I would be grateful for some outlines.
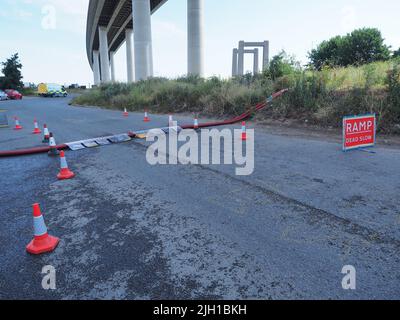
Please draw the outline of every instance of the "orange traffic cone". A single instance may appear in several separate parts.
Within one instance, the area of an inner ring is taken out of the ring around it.
[[[129,114],[126,108],[124,108],[124,112],[123,115],[124,117],[128,117],[129,115]]]
[[[42,142],[45,143],[49,143],[50,136],[48,128],[46,124],[44,124],[44,138]]]
[[[61,151],[60,154],[60,160],[61,168],[60,172],[57,176],[57,178],[60,180],[64,180],[71,179],[76,176],[75,175],[72,171],[69,170],[68,165],[66,160],[64,151]]]
[[[247,141],[247,136],[246,127],[246,123],[244,122],[242,122],[242,135],[241,140],[243,141]]]
[[[41,132],[41,130],[39,128],[38,123],[36,119],[34,119],[34,129],[33,134],[40,134]]]
[[[38,203],[33,204],[34,235],[34,239],[27,245],[26,249],[28,253],[32,254],[37,255],[53,251],[59,243],[60,239],[49,235],[47,229],[44,219],[41,213],[40,207]]]
[[[49,156],[57,156],[59,155],[59,151],[58,151],[55,139],[53,136],[53,133],[50,133],[49,143],[50,149],[48,153]]]
[[[150,122],[150,118],[149,118],[147,110],[145,112],[144,120],[142,121],[146,122]]]
[[[195,130],[199,129],[199,124],[197,116],[196,116],[194,120],[194,128]]]
[[[15,126],[14,130],[20,130],[24,128],[20,125],[19,119],[16,117],[14,117],[15,121]]]

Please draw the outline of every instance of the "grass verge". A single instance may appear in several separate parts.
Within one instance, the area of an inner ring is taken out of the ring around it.
[[[155,78],[133,84],[115,83],[104,85],[86,92],[73,100],[71,104],[122,110],[126,108],[130,111],[142,111],[146,109],[153,113],[195,113],[205,116],[218,117],[241,114],[249,107],[263,100],[272,93],[283,88],[289,88],[290,92],[256,117],[260,119],[266,118],[275,119],[293,119],[324,127],[340,127],[343,116],[356,114],[377,113],[379,132],[400,134],[400,61],[379,62],[364,66],[324,70],[317,72],[299,70],[273,81],[267,73],[255,76],[248,75],[238,78],[226,80],[215,78],[203,79],[196,77],[184,77],[172,80],[161,78]]]

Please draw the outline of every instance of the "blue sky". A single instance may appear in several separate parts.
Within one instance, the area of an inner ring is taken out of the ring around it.
[[[314,0],[205,0],[205,23],[206,27],[205,40],[206,63],[205,70],[207,76],[215,75],[226,77],[231,73],[231,52],[239,40],[254,41],[270,40],[272,55],[284,49],[304,63],[307,61],[307,52],[324,40],[339,34],[345,34],[359,27],[378,27],[382,32],[387,44],[398,50],[400,46],[400,0],[384,0],[378,3],[371,0],[337,0],[333,2]],[[23,66],[24,81],[39,82],[55,82],[63,84],[78,83],[87,85],[93,82],[93,77],[86,58],[85,35],[88,0],[1,0],[0,23],[0,61],[19,51]],[[153,16],[154,66],[156,75],[172,77],[184,74],[186,70],[186,0],[170,0]],[[126,81],[125,46],[122,46],[116,56],[117,72],[118,81]],[[45,18],[54,11],[55,22],[54,29]],[[246,59],[246,69],[250,71],[252,64],[250,55]]]

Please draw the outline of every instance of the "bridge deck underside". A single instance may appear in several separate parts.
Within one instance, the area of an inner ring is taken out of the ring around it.
[[[99,49],[99,42],[98,27],[101,26],[107,27],[110,25],[108,32],[108,42],[110,46],[110,51],[116,51],[125,40],[125,34],[124,29],[133,29],[132,12],[132,0],[122,0],[118,1],[114,0],[107,0],[103,1],[95,0],[91,0],[89,6],[87,32],[87,45],[89,62],[90,62],[91,52]],[[151,0],[151,11],[153,12],[162,4],[167,0]],[[101,10],[97,23],[95,17],[97,10]],[[90,48],[90,44],[93,32],[94,32],[94,37],[92,46]],[[119,10],[111,24],[110,23],[117,9]],[[103,3],[104,3],[102,7],[98,7]]]

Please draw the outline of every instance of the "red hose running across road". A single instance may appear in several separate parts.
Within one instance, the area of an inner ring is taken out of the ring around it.
[[[211,122],[207,123],[199,124],[199,128],[214,127],[220,126],[229,125],[241,122],[248,118],[254,113],[263,109],[271,102],[275,99],[281,96],[289,90],[285,89],[275,93],[264,102],[260,103],[253,108],[243,114],[232,119],[218,122]],[[37,154],[42,153],[47,153],[50,149],[49,145],[45,147],[40,147],[25,149],[6,151],[0,151],[0,157],[13,157],[20,156]],[[68,149],[68,146],[65,144],[57,145],[57,149],[60,150]],[[181,127],[183,129],[193,129],[195,125],[186,125]],[[129,133],[131,138],[135,138],[135,133]]]

